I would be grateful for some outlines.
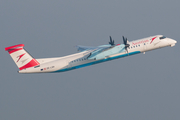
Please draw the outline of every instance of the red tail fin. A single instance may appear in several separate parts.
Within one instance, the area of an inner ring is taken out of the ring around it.
[[[32,56],[27,53],[29,52],[27,52],[23,49],[24,45],[25,44],[19,44],[17,45],[16,45],[8,47],[5,48],[5,51],[8,51],[10,55],[20,70],[32,67],[39,65],[38,61],[32,57]]]

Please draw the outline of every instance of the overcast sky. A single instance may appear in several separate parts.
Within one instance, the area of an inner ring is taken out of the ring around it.
[[[0,120],[120,120],[180,120],[180,58],[179,54],[180,48],[179,42],[180,36],[180,13],[179,0],[87,0],[32,0],[28,1],[20,0],[1,0],[0,3],[0,56],[0,73],[1,77],[0,82]],[[175,47],[168,47],[148,52],[144,55],[140,54],[103,63],[79,69],[61,73],[45,74],[21,74],[17,73],[18,69],[14,62],[4,48],[12,45],[21,44],[25,44],[25,49],[35,58],[57,57],[72,54],[77,52],[74,46],[78,45],[95,46],[108,44],[110,34],[117,43],[122,43],[122,35],[126,36],[130,41],[159,34],[162,34],[178,41]]]

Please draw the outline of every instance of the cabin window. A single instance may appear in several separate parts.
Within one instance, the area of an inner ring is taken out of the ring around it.
[[[163,36],[158,39],[162,40],[160,39],[165,39],[167,37]]]

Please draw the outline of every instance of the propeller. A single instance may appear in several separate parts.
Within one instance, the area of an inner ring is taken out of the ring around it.
[[[113,41],[111,36],[110,35],[110,40],[109,44],[113,46],[114,44],[115,46],[114,41],[114,39]]]
[[[127,52],[129,56],[129,54],[127,48],[129,48],[129,46],[131,45],[127,44],[127,38],[126,38],[123,36],[122,35],[123,39],[123,44],[125,45],[125,49]]]

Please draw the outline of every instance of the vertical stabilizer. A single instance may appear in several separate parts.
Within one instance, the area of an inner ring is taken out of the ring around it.
[[[5,51],[8,51],[10,55],[20,70],[32,67],[39,65],[39,64],[36,59],[35,59],[23,49],[24,45],[25,44],[20,44],[16,45],[8,47],[5,48]]]

